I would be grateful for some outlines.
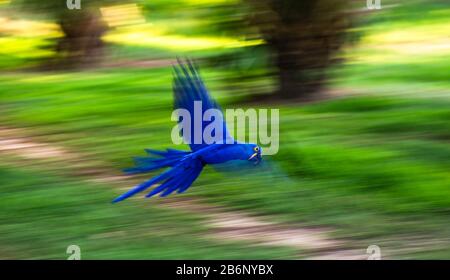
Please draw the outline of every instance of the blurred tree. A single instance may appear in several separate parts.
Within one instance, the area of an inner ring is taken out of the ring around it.
[[[279,84],[279,93],[282,98],[309,98],[320,90],[326,79],[325,70],[336,61],[334,56],[343,43],[346,30],[350,27],[350,14],[346,11],[349,1],[339,0],[245,0],[254,8],[250,18],[250,24],[258,27],[260,33],[267,43],[273,54],[274,63],[278,70]]]
[[[216,33],[248,39],[263,38],[267,45],[248,47],[213,58],[217,65],[232,68],[237,74],[235,78],[240,81],[247,81],[258,79],[255,73],[265,75],[273,72],[279,88],[271,97],[280,98],[296,98],[305,99],[316,98],[326,80],[326,71],[332,64],[337,62],[336,53],[347,38],[346,34],[351,24],[351,17],[355,14],[350,9],[353,1],[337,0],[232,0],[228,1],[215,1],[209,4],[202,18],[208,18],[209,29]],[[260,71],[263,67],[267,71]]]
[[[100,57],[104,46],[101,37],[107,29],[107,25],[101,20],[100,6],[114,3],[119,1],[111,0],[98,0],[80,1],[81,5],[79,10],[76,6],[76,1],[56,0],[47,0],[43,1],[29,0],[16,0],[15,3],[23,10],[35,17],[39,17],[53,20],[60,26],[63,36],[58,38],[54,47],[58,55],[56,61],[58,62],[50,67],[57,67],[70,68],[78,66],[82,64],[92,63]]]

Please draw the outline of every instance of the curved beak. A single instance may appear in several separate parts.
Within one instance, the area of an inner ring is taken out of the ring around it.
[[[254,159],[255,158],[256,158],[255,163],[255,165],[259,164],[261,160],[261,154],[260,154],[256,152],[257,153],[252,154],[249,158],[248,160],[250,161]]]
[[[248,160],[250,161],[251,160],[256,157],[258,153],[255,153],[251,155]]]

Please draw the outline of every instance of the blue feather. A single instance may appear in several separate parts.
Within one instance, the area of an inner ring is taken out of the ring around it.
[[[199,167],[201,168],[197,169],[197,172],[193,172],[190,177],[186,180],[182,186],[180,186],[177,192],[180,193],[182,193],[187,190],[198,177],[199,176],[201,172],[203,167]]]
[[[171,184],[177,180],[177,178],[176,177],[172,177],[159,186],[155,188],[144,197],[146,197],[148,198],[153,196],[164,190]]]
[[[183,182],[189,175],[189,173],[185,173],[179,176],[180,177],[175,178],[166,184],[165,188],[160,191],[165,191],[159,196],[164,197],[171,193],[172,191],[170,190],[178,188],[179,185],[183,183]]]
[[[187,68],[181,61],[178,66],[174,66],[174,83],[173,87],[174,91],[174,108],[177,109],[181,108],[187,110],[193,117],[195,113],[203,113],[210,109],[215,109],[223,112],[214,99],[209,94],[201,79],[191,63],[189,61]],[[186,135],[182,135],[185,141],[189,143],[192,151],[195,151],[203,148],[209,145],[203,142],[201,143],[194,143],[194,134],[192,132],[188,140]],[[226,139],[231,138],[227,128],[225,120],[222,113],[221,119],[223,130],[215,132],[220,134],[221,142],[225,143]],[[202,105],[202,112],[194,112],[194,101],[201,101]],[[201,133],[203,132],[205,127],[213,121],[202,121]],[[194,122],[191,120],[190,131],[194,132]]]
[[[169,195],[176,190],[184,186],[189,182],[190,182],[189,185],[190,185],[194,182],[192,181],[194,180],[190,181],[190,177],[191,178],[195,176],[199,176],[197,175],[200,174],[202,167],[200,167],[200,169],[197,167],[184,174],[183,178],[181,178],[175,183],[171,186],[165,190],[165,192],[161,194],[161,197],[165,197]]]
[[[129,191],[125,193],[113,200],[113,203],[115,203],[123,200],[131,196],[148,188],[154,184],[169,177],[173,172],[174,169],[170,169],[155,177],[137,186]]]
[[[162,151],[146,149],[147,153],[162,156],[158,158],[152,157],[134,157],[135,167],[129,168],[124,169],[123,171],[128,174],[136,174],[149,172],[158,169],[166,167],[170,167],[176,165],[180,160],[182,158],[191,153],[189,152],[180,151],[172,149],[166,151]]]

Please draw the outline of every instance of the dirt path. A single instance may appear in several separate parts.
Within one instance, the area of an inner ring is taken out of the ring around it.
[[[341,240],[336,240],[329,238],[330,230],[319,228],[295,228],[272,220],[260,218],[241,211],[231,211],[227,209],[206,203],[198,198],[172,197],[162,200],[155,200],[159,206],[178,209],[184,212],[191,212],[203,217],[208,228],[212,229],[207,237],[220,240],[241,241],[260,246],[285,246],[298,249],[300,258],[321,259],[367,259],[365,248],[358,250],[346,250],[342,248],[349,248],[349,243]],[[30,160],[29,164],[38,164],[40,160],[55,163],[63,161],[70,175],[82,176],[85,180],[97,183],[111,183],[121,189],[126,189],[134,183],[132,178],[125,176],[110,175],[118,172],[104,169],[93,169],[92,157],[73,152],[53,144],[36,141],[26,136],[25,130],[0,127],[0,153],[7,154]]]

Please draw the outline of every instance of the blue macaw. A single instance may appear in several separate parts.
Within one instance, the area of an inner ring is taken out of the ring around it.
[[[220,143],[206,144],[202,138],[200,142],[194,140],[195,135],[186,135],[186,133],[182,133],[183,139],[188,141],[191,151],[183,151],[172,149],[161,151],[146,149],[147,153],[154,156],[135,158],[136,166],[125,170],[129,174],[145,173],[162,168],[170,168],[162,173],[145,182],[144,182],[113,200],[113,203],[121,201],[158,183],[160,183],[145,196],[150,197],[160,193],[161,198],[167,196],[175,191],[182,193],[188,189],[198,177],[206,165],[211,164],[219,164],[235,160],[246,160],[258,163],[261,161],[261,147],[256,144],[250,143],[241,143],[232,138],[228,131],[222,113],[220,121],[223,123],[223,130],[219,136],[222,140]],[[188,61],[186,65],[179,61],[179,65],[174,67],[174,80],[173,84],[174,100],[174,109],[187,109],[192,117],[194,114],[194,101],[201,101],[203,114],[207,109],[214,109],[221,110],[217,103],[209,94],[196,68]],[[202,123],[201,131],[202,135],[205,128],[211,121],[204,121],[202,117],[201,123]]]

